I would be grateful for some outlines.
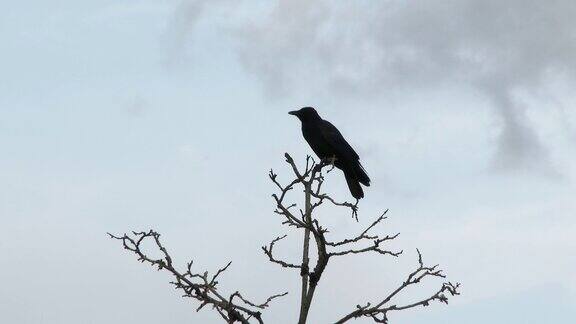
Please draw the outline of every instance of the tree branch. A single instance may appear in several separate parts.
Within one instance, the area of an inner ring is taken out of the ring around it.
[[[269,258],[270,261],[277,264],[281,265],[282,267],[289,268],[296,268],[300,269],[302,267],[301,266],[293,264],[277,259],[273,256],[273,248],[276,242],[278,242],[288,236],[286,235],[285,235],[281,237],[278,237],[270,242],[269,246],[268,247],[264,246],[262,248],[264,252]]]
[[[368,240],[373,240],[378,239],[378,235],[367,235],[370,230],[378,224],[387,218],[385,216],[389,210],[385,210],[383,214],[379,217],[359,235],[353,238],[344,239],[344,240],[336,242],[326,242],[326,244],[333,247],[337,247],[339,246],[358,242],[365,239]],[[400,234],[398,233],[391,237],[387,237],[387,239],[394,239]]]
[[[269,177],[279,190],[279,194],[273,194],[276,204],[276,213],[285,216],[283,224],[304,230],[303,263],[299,266],[279,260],[272,256],[272,250],[274,243],[286,236],[280,237],[271,242],[268,248],[263,248],[270,261],[281,265],[285,267],[300,268],[302,279],[301,298],[299,324],[305,324],[316,288],[331,258],[355,254],[372,253],[397,257],[401,255],[403,251],[396,252],[382,248],[383,243],[394,240],[400,234],[381,236],[369,232],[386,219],[387,210],[360,233],[356,236],[336,241],[328,241],[325,236],[329,231],[321,226],[318,220],[312,215],[317,208],[327,201],[336,206],[349,209],[354,217],[358,222],[358,199],[355,204],[347,202],[338,202],[329,195],[321,192],[325,179],[322,173],[323,167],[332,166],[326,173],[334,169],[334,161],[327,159],[317,163],[308,156],[306,160],[306,167],[304,171],[300,171],[292,158],[286,152],[285,157],[294,175],[294,179],[286,186],[282,186],[277,180],[277,175],[271,170]],[[368,317],[377,322],[387,323],[387,312],[428,305],[431,301],[436,300],[447,302],[446,292],[456,295],[458,286],[447,282],[432,296],[407,305],[386,305],[389,301],[401,291],[410,286],[429,276],[444,277],[442,273],[434,267],[425,267],[422,262],[420,252],[418,251],[420,267],[410,275],[404,283],[383,300],[374,306],[370,302],[363,306],[358,305],[356,310],[343,317],[338,323],[343,323],[351,319],[363,316]],[[304,212],[300,209],[301,219],[295,216],[288,210],[297,206],[293,203],[289,205],[285,203],[286,193],[299,184],[304,187],[305,199]],[[310,233],[314,237],[317,256],[316,264],[311,271],[308,259],[309,239]],[[341,250],[328,251],[328,248],[346,248]]]
[[[417,250],[418,255],[419,267],[408,275],[407,279],[397,288],[376,305],[372,307],[370,302],[363,306],[357,305],[357,309],[338,320],[336,323],[344,323],[352,319],[363,317],[369,317],[378,323],[388,323],[388,312],[395,311],[424,306],[428,306],[431,302],[437,300],[448,305],[448,298],[446,293],[452,296],[459,295],[458,289],[460,285],[459,283],[453,284],[450,282],[443,283],[440,289],[431,296],[409,304],[399,306],[395,305],[386,306],[393,298],[408,287],[418,283],[426,277],[437,277],[446,278],[441,269],[437,269],[438,265],[430,267],[423,264],[421,252]]]
[[[185,271],[177,270],[173,265],[172,259],[167,250],[162,244],[159,238],[160,234],[152,230],[146,232],[132,232],[132,236],[126,234],[119,236],[108,233],[111,238],[122,241],[124,249],[133,252],[137,257],[139,261],[169,272],[176,280],[170,283],[176,288],[184,292],[183,297],[189,297],[197,300],[201,303],[197,310],[201,310],[204,306],[208,305],[212,306],[227,323],[239,322],[245,324],[250,324],[250,319],[254,319],[259,323],[263,323],[260,311],[244,306],[233,303],[234,296],[238,296],[246,305],[259,309],[267,307],[269,302],[276,298],[287,295],[287,293],[280,294],[269,297],[265,303],[257,305],[248,301],[237,292],[226,298],[217,291],[218,281],[219,276],[226,271],[232,262],[221,268],[210,278],[207,271],[200,273],[192,272],[193,261],[188,263]],[[147,240],[152,240],[157,248],[161,251],[163,256],[157,259],[149,257],[142,249],[142,243]]]
[[[274,250],[275,244],[288,236],[279,236],[261,248],[269,261],[285,268],[298,269],[301,282],[299,324],[306,324],[315,292],[331,258],[368,253],[399,257],[404,251],[394,252],[382,246],[397,238],[399,234],[381,236],[373,233],[377,225],[382,224],[387,217],[388,209],[357,235],[345,238],[338,241],[327,240],[326,236],[330,233],[328,229],[323,227],[315,216],[315,212],[325,203],[350,210],[354,219],[358,222],[358,199],[354,204],[347,202],[339,202],[323,191],[325,179],[323,173],[324,168],[329,167],[326,174],[335,168],[335,159],[323,159],[318,163],[311,157],[307,155],[304,170],[300,170],[290,155],[286,152],[285,159],[293,174],[292,180],[283,185],[274,171],[270,170],[268,175],[278,192],[271,194],[275,204],[274,212],[282,217],[282,224],[288,227],[303,231],[302,260],[301,264],[288,262],[276,256]],[[238,291],[226,296],[219,291],[219,280],[232,264],[229,262],[210,276],[208,271],[200,272],[192,270],[193,262],[189,262],[184,270],[179,270],[174,266],[172,258],[160,240],[160,234],[151,230],[147,232],[134,232],[120,236],[109,234],[111,238],[121,241],[124,248],[136,255],[138,260],[171,274],[174,279],[171,283],[178,290],[183,292],[183,296],[197,300],[199,304],[197,312],[209,305],[227,323],[237,323],[248,324],[252,322],[264,324],[261,311],[269,307],[270,303],[281,297],[286,296],[287,292],[270,296],[262,304],[251,301]],[[429,277],[446,278],[438,266],[425,266],[418,250],[418,268],[409,274],[403,283],[376,303],[367,302],[341,318],[335,323],[343,323],[363,316],[379,323],[388,323],[388,313],[428,305],[434,301],[448,303],[448,297],[458,295],[459,283],[444,282],[440,288],[428,297],[404,304],[393,304],[392,301],[399,293]],[[288,193],[297,186],[302,186],[304,194],[304,206],[298,209],[298,204],[288,202]],[[149,257],[142,248],[142,243],[150,240],[161,253],[159,258]],[[316,252],[315,263],[310,262],[310,254]],[[310,244],[312,236],[315,244]]]

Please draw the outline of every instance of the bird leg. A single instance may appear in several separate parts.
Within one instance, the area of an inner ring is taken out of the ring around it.
[[[331,168],[327,170],[327,173],[331,172],[335,167],[335,163],[337,159],[338,158],[334,155],[326,159],[328,160],[330,165],[331,165]]]

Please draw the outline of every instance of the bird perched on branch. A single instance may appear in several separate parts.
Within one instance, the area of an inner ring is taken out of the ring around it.
[[[364,193],[361,185],[370,186],[370,180],[366,172],[360,163],[358,154],[353,149],[344,138],[335,126],[320,117],[315,109],[311,107],[305,107],[298,110],[289,112],[289,114],[296,116],[301,121],[303,136],[317,156],[321,159],[332,159],[335,166],[343,171],[350,191],[353,197],[357,199],[364,198]]]

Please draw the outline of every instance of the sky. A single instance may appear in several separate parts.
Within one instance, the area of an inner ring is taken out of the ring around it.
[[[284,181],[291,175],[282,156],[287,151],[301,164],[311,151],[301,136],[299,122],[286,112],[305,106],[315,106],[321,116],[335,124],[358,152],[373,182],[360,204],[359,224],[343,211],[324,209],[317,217],[340,237],[356,234],[386,209],[390,210],[380,233],[402,233],[391,246],[406,251],[399,259],[369,255],[332,262],[320,283],[310,315],[310,323],[329,323],[354,309],[355,305],[376,300],[392,290],[417,263],[416,247],[429,264],[440,264],[451,281],[462,283],[461,295],[444,304],[391,315],[391,323],[571,323],[576,315],[576,198],[576,97],[573,91],[576,79],[576,2],[568,0],[534,1],[530,0],[308,1],[212,1],[170,0],[30,1],[11,2],[0,13],[0,210],[0,313],[6,323],[220,323],[218,315],[208,309],[195,313],[196,306],[167,285],[171,278],[139,263],[105,234],[152,229],[159,231],[168,249],[181,265],[193,258],[199,271],[213,271],[232,261],[220,284],[229,293],[239,290],[257,300],[288,290],[289,295],[266,310],[264,317],[269,323],[294,323],[297,317],[299,276],[269,263],[259,248],[281,234],[290,238],[277,249],[290,260],[300,256],[300,234],[282,227],[269,194],[275,191],[266,174],[272,167]],[[341,173],[333,172],[324,188],[343,201],[350,198]],[[401,295],[399,302],[429,295],[441,282],[435,281]]]

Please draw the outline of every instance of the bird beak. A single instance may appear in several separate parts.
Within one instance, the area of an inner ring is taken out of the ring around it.
[[[290,111],[288,114],[296,116],[298,116],[298,111]]]

